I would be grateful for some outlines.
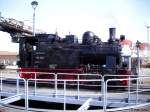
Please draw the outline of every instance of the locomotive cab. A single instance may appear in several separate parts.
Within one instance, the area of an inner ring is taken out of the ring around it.
[[[26,37],[25,39],[23,36],[21,40],[20,38],[20,44],[21,42],[19,52],[20,57],[19,66],[27,68],[25,67],[33,67],[34,62],[33,59],[34,53],[37,47],[37,39],[30,37]]]

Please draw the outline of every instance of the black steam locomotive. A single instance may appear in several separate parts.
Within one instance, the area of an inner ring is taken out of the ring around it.
[[[69,73],[101,73],[103,69],[104,64],[105,66],[105,72],[110,72],[111,74],[115,74],[122,65],[121,49],[121,45],[119,43],[119,39],[118,41],[115,37],[115,28],[110,28],[109,30],[110,36],[108,40],[108,42],[102,42],[100,38],[90,31],[88,31],[84,33],[82,38],[82,42],[79,42],[78,38],[74,35],[68,35],[64,38],[59,37],[57,34],[41,34],[31,37],[24,37],[20,38],[20,45],[19,54],[20,60],[18,64],[20,68],[21,71],[26,72],[40,72]],[[25,75],[21,77],[28,78],[32,78]]]

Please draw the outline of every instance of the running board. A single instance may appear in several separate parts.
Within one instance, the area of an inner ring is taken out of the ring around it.
[[[90,108],[90,103],[92,100],[92,98],[90,98],[76,111],[78,112],[82,112],[86,110],[88,110],[89,106]]]
[[[21,95],[19,95],[21,94],[12,96],[2,99],[1,99],[0,103],[4,104],[8,104],[19,100],[21,99]]]

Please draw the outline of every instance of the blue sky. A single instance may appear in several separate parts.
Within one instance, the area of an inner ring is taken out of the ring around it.
[[[97,35],[104,41],[107,41],[108,37],[108,28],[111,27],[116,27],[117,39],[122,34],[126,35],[126,38],[135,42],[138,40],[145,42],[147,41],[146,30],[145,24],[146,25],[150,25],[150,0],[37,0],[39,4],[36,10],[36,28],[41,29],[49,33],[55,33],[56,29],[57,29],[59,35],[63,37],[70,32],[76,35],[80,38],[81,38],[84,32],[88,30],[92,31]],[[12,18],[23,21],[28,21],[32,22],[32,18],[33,10],[31,6],[31,4],[32,0],[0,0],[0,11],[2,12],[2,16],[6,17],[7,18]],[[5,43],[5,45],[10,44],[10,39],[9,35],[4,33],[0,32],[0,43],[1,45]],[[13,50],[18,50],[17,45],[11,44],[11,45],[4,47],[0,47],[0,50],[6,49]]]

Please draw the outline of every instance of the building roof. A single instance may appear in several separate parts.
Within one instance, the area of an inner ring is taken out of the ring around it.
[[[2,56],[3,55],[18,55],[18,52],[14,52],[4,51],[0,51],[0,55]]]
[[[126,39],[122,41],[119,43],[122,45],[127,45],[132,46],[132,41]]]

